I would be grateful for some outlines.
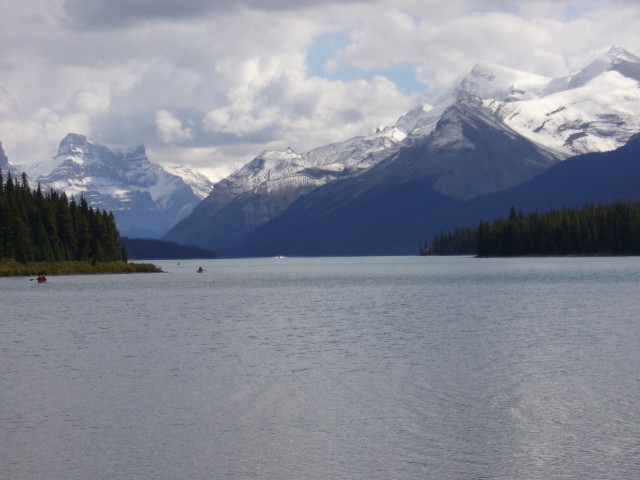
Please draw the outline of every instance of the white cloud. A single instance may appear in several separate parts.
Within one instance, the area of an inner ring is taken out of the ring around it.
[[[261,60],[253,58],[235,67],[236,86],[227,92],[225,106],[211,110],[204,118],[203,125],[206,132],[217,134],[228,134],[240,139],[257,137],[266,143],[279,142],[281,146],[294,145],[302,151],[327,143],[345,139],[344,135],[356,135],[370,133],[376,124],[373,120],[390,123],[395,121],[399,113],[409,109],[411,104],[392,82],[380,77],[348,83],[306,77],[303,57]]]
[[[91,114],[102,112],[108,109],[111,103],[110,98],[111,93],[109,85],[98,83],[84,85],[76,90],[73,95],[72,103],[75,111]]]
[[[156,125],[160,139],[165,143],[181,143],[193,139],[194,133],[191,128],[184,128],[181,121],[174,115],[172,113],[165,110],[159,110],[155,116]]]
[[[634,0],[587,1],[577,0],[522,2],[499,0],[405,0],[343,1],[243,0],[238,2],[198,0],[183,2],[162,0],[31,0],[24,2],[0,1],[2,59],[0,63],[0,138],[12,163],[23,163],[51,154],[68,131],[86,134],[106,144],[133,145],[145,143],[153,161],[182,163],[222,175],[267,148],[294,148],[301,151],[372,131],[377,125],[391,123],[417,102],[391,81],[393,69],[403,64],[405,72],[417,71],[428,101],[433,101],[480,60],[547,75],[558,75],[579,67],[614,43],[640,55],[640,5]],[[317,69],[310,70],[315,41],[336,34],[343,43],[325,46]]]
[[[2,142],[10,162],[15,165],[22,165],[40,161],[47,158],[52,158],[57,152],[59,143],[69,132],[85,132],[90,131],[90,118],[85,114],[77,113],[62,115],[48,108],[42,108],[35,112],[31,118],[24,120],[18,120],[11,118],[0,118],[0,132],[2,132]]]
[[[14,96],[6,89],[0,86],[0,115],[5,118],[8,118],[15,115],[18,111],[18,107],[17,102]]]

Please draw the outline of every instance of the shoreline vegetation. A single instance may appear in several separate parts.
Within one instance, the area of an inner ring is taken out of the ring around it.
[[[29,276],[34,276],[43,275],[47,276],[68,275],[109,274],[150,273],[162,273],[162,268],[150,263],[137,263],[120,261],[110,262],[70,261],[36,262],[21,263],[14,260],[5,259],[0,261],[0,277]]]
[[[640,256],[640,201],[620,201],[600,205],[588,204],[580,208],[570,208],[554,209],[544,213],[536,212],[526,215],[511,206],[508,218],[487,222],[481,221],[477,227],[457,228],[450,232],[443,232],[435,236],[430,247],[427,243],[420,247],[420,255],[462,255],[471,254],[480,257],[542,257],[565,256]]]
[[[20,181],[15,181],[9,171],[5,180],[0,168],[0,276],[26,276],[123,273],[162,272],[160,268],[151,264],[129,263],[126,248],[122,245],[113,213],[91,208],[83,195],[77,203],[72,195],[70,200],[66,194],[55,191],[43,192],[40,183],[33,191],[29,186],[27,176],[23,173]]]

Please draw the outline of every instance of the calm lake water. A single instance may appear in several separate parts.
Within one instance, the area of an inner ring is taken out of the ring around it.
[[[640,258],[477,259],[473,258],[359,258],[218,260],[159,262],[166,274],[50,277],[44,286],[25,278],[0,278],[0,480],[203,479],[640,479]],[[197,275],[199,264],[208,271]]]

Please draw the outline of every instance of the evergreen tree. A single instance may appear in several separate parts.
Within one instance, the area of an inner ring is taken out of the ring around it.
[[[43,193],[40,185],[31,192],[26,174],[22,174],[22,182],[16,185],[9,171],[5,182],[0,170],[0,259],[8,258],[23,262],[40,261],[89,260],[104,262],[118,261],[126,258],[126,252],[120,245],[120,239],[114,215],[105,211],[95,212],[82,197],[79,207],[73,198],[69,201],[65,193],[58,193],[52,189],[47,194]]]
[[[12,177],[10,170],[7,175],[7,180],[5,186],[6,192],[7,190],[7,195],[12,195],[13,193],[14,185]]]
[[[580,209],[553,209],[545,213],[533,213],[526,216],[511,206],[507,219],[499,219],[491,223],[482,221],[475,229],[457,229],[452,232],[443,232],[435,236],[433,242],[433,252],[440,255],[470,253],[466,250],[471,247],[478,256],[551,255],[592,255],[596,254],[619,255],[640,255],[640,202],[619,201],[608,205],[586,205]],[[475,238],[472,244],[465,242],[468,237]]]
[[[535,213],[528,216],[516,214],[511,210],[508,220],[497,220],[491,224],[481,222],[477,230],[477,255],[482,256],[544,255],[567,255],[572,254],[585,255],[598,254],[621,255],[640,255],[640,202],[619,201],[609,205],[587,205],[581,209],[554,209],[544,214]]]

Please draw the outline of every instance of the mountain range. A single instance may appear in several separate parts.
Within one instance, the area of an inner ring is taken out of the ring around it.
[[[562,164],[573,165],[572,176],[561,176],[568,192],[578,181],[596,189],[597,179],[581,177],[580,162],[567,163],[569,158],[593,152],[609,152],[626,144],[640,129],[640,59],[620,47],[612,50],[575,73],[553,79],[488,64],[477,64],[459,84],[435,106],[421,104],[400,118],[395,125],[380,129],[374,135],[359,137],[299,154],[290,150],[264,152],[232,175],[217,183],[208,197],[165,235],[164,239],[211,248],[228,256],[261,255],[415,254],[419,244],[441,230],[471,224],[507,213],[510,203],[526,211],[534,202],[520,189],[530,184],[543,189],[540,194],[554,204],[544,185],[529,182],[548,171],[551,176]],[[595,161],[604,172],[610,168],[606,154]],[[593,201],[597,195],[591,190],[580,197],[580,202]],[[624,161],[615,168],[631,167]],[[615,190],[604,197],[615,196]]]
[[[158,238],[167,232],[175,223],[189,215],[193,209],[211,190],[213,183],[202,174],[183,166],[165,168],[150,161],[143,146],[120,149],[112,149],[80,134],[69,133],[61,142],[57,154],[52,158],[24,166],[32,182],[40,182],[45,189],[52,188],[78,198],[83,195],[91,207],[114,212],[120,234],[135,237]]]
[[[530,180],[500,191],[466,200],[455,199],[441,194],[419,179],[395,185],[377,185],[347,201],[337,201],[326,208],[324,204],[352,187],[346,182],[320,189],[294,203],[285,213],[257,228],[236,245],[223,252],[226,256],[263,256],[282,255],[295,256],[403,255],[416,254],[421,241],[430,241],[437,232],[449,231],[458,226],[477,226],[481,220],[490,220],[508,216],[510,207],[514,206],[525,213],[563,207],[580,207],[587,203],[608,203],[621,199],[640,199],[640,136],[633,136],[627,144],[613,151],[590,153],[570,158],[553,166]]]
[[[207,248],[228,256],[273,255],[413,254],[421,243],[437,232],[505,215],[511,204],[526,211],[533,207],[560,206],[569,201],[568,192],[581,191],[570,200],[584,202],[635,195],[634,185],[629,184],[634,162],[615,162],[616,155],[627,156],[638,140],[632,136],[640,131],[640,59],[622,48],[614,48],[576,72],[555,79],[490,64],[477,64],[453,89],[433,105],[420,104],[388,126],[373,133],[298,153],[289,148],[282,151],[265,151],[231,175],[213,185],[205,176],[184,166],[163,167],[150,161],[143,146],[113,149],[73,132],[62,139],[56,156],[23,166],[10,165],[0,143],[0,166],[3,171],[26,171],[30,180],[75,196],[84,195],[92,207],[114,211],[121,235],[154,238]],[[616,178],[605,189],[597,179]],[[552,175],[565,183],[543,184]],[[586,170],[582,155],[594,154]]]

